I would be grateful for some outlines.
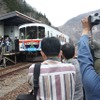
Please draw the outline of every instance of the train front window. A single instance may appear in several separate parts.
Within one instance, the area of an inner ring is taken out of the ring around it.
[[[45,36],[45,28],[40,26],[38,27],[38,31],[39,35],[38,33],[39,37],[40,38],[44,38]]]
[[[35,26],[31,26],[27,27],[26,35],[26,39],[36,39],[37,37],[37,27]]]

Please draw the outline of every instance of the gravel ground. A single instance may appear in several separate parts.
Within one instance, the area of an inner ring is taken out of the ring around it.
[[[0,100],[17,100],[15,99],[18,94],[22,92],[23,93],[27,92],[28,90],[28,86],[27,79],[28,69],[23,69],[25,70],[22,70],[13,74],[14,75],[7,76],[6,78],[0,79]]]
[[[27,93],[28,89],[28,85],[27,82],[21,85],[15,89],[9,92],[2,97],[1,96],[0,100],[16,100],[16,96],[21,93]]]

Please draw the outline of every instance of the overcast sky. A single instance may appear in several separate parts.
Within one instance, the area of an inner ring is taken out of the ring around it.
[[[27,0],[25,1],[37,10],[37,11],[43,13],[41,14],[45,14],[47,18],[48,18],[52,25],[57,26],[55,27],[63,25],[66,21],[72,18],[81,14],[86,13],[90,11],[92,11],[100,9],[100,0]]]

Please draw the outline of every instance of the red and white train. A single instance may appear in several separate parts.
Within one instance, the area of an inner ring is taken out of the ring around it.
[[[22,25],[19,27],[19,51],[23,52],[27,51],[28,52],[36,52],[41,50],[41,40],[45,37],[51,37],[53,36],[59,38],[61,42],[61,44],[64,44],[65,42],[69,42],[69,38],[68,36],[53,28],[45,24],[37,23],[30,23]]]

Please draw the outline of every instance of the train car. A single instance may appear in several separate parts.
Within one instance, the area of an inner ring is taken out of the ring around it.
[[[64,43],[69,41],[69,37],[68,36],[53,28],[45,24],[37,23],[30,23],[22,25],[19,27],[19,51],[22,52],[26,51],[29,52],[36,52],[41,50],[41,40],[45,37],[50,37],[54,36],[60,39],[61,43],[61,44],[65,44]]]

